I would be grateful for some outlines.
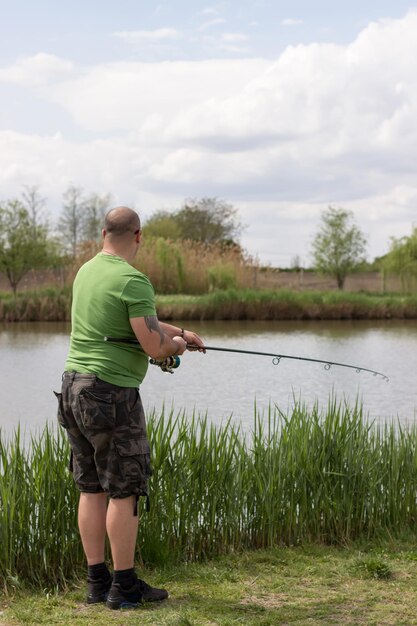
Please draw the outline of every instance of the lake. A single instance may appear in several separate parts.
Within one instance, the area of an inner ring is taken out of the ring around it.
[[[385,321],[259,322],[194,322],[187,325],[203,337],[207,345],[301,356],[346,363],[380,371],[389,376],[389,382],[364,372],[333,366],[328,370],[319,364],[284,359],[276,366],[269,357],[217,352],[187,353],[181,358],[181,366],[171,375],[151,365],[140,391],[146,411],[164,408],[207,414],[212,422],[221,423],[230,416],[247,430],[252,427],[255,402],[259,412],[265,413],[270,405],[276,405],[285,412],[292,406],[295,398],[310,406],[315,402],[324,407],[333,392],[339,400],[353,403],[359,397],[369,418],[380,421],[399,418],[404,423],[416,418],[417,390],[415,383],[417,368],[417,320],[392,320]],[[46,422],[55,421],[56,400],[52,389],[58,390],[69,343],[69,325],[64,323],[18,323],[0,326],[0,426],[4,433],[10,432],[20,423],[26,431],[39,430]]]

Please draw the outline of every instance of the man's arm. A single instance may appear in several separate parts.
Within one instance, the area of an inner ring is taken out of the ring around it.
[[[132,329],[142,348],[150,357],[160,360],[170,356],[183,354],[186,348],[186,342],[185,338],[181,337],[181,329],[175,328],[180,332],[170,334],[163,328],[163,324],[159,322],[157,316],[145,316],[141,317],[130,318],[130,322]]]

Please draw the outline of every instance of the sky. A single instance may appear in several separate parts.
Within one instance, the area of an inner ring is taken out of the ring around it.
[[[322,214],[330,205],[347,209],[368,240],[368,260],[387,253],[391,238],[409,235],[417,219],[417,4],[398,0],[350,0],[349,4],[318,0],[262,0],[146,2],[142,0],[5,1],[0,0],[0,201],[22,196],[23,185],[38,186],[53,224],[62,209],[62,195],[71,184],[83,189],[85,193],[112,194],[115,203],[135,207],[144,221],[158,209],[177,210],[187,198],[216,197],[236,207],[244,228],[240,243],[258,262],[282,267],[301,262],[305,266],[311,265],[311,243],[319,228]]]

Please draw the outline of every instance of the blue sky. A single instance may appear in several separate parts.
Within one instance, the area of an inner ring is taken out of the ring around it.
[[[354,0],[348,3],[298,0],[280,2],[264,0],[217,2],[192,1],[154,2],[139,0],[123,0],[117,3],[107,0],[74,0],[70,2],[34,2],[16,0],[2,3],[2,12],[0,49],[2,62],[11,62],[18,56],[35,54],[40,51],[71,58],[81,63],[102,62],[126,59],[127,55],[136,56],[111,35],[121,31],[153,31],[163,28],[174,29],[183,35],[168,52],[155,49],[147,51],[148,59],[201,59],[213,56],[227,55],[227,51],[208,49],[203,41],[205,35],[231,31],[248,35],[247,49],[250,54],[274,58],[288,45],[301,43],[328,42],[348,43],[371,21],[387,17],[401,17],[413,6],[410,2],[387,0],[362,2]]]
[[[0,200],[20,195],[23,185],[39,185],[53,219],[59,214],[63,191],[73,182],[89,192],[112,193],[116,202],[132,204],[145,218],[158,208],[175,209],[188,197],[217,196],[235,205],[247,227],[241,240],[245,248],[263,262],[286,266],[297,256],[308,265],[311,240],[318,226],[321,212],[330,204],[349,208],[369,240],[369,258],[386,253],[390,237],[409,234],[416,219],[417,184],[413,170],[416,159],[417,59],[417,6],[406,2],[276,2],[268,1],[210,2],[76,1],[62,3],[17,1],[1,3],[0,46]]]

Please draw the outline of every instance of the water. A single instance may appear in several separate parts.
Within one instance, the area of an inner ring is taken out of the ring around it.
[[[275,366],[270,358],[217,352],[187,353],[181,359],[181,364],[174,374],[163,373],[152,365],[140,391],[146,410],[165,408],[206,414],[216,423],[224,422],[230,416],[247,428],[252,426],[255,401],[258,411],[265,412],[270,404],[275,404],[285,411],[292,406],[295,397],[310,406],[316,401],[324,407],[333,392],[340,400],[354,403],[357,397],[362,401],[366,412],[372,420],[400,419],[403,423],[416,419],[417,393],[415,382],[417,367],[417,320],[396,321],[290,322],[209,322],[186,324],[204,338],[208,345],[303,356],[348,363],[380,371],[389,376],[389,383],[364,372],[334,367],[327,372],[322,365],[299,361],[283,360]],[[0,428],[8,433],[20,423],[25,430],[36,431],[48,421],[55,421],[56,399],[51,390],[58,390],[69,343],[69,325],[62,323],[22,323],[0,326]]]

